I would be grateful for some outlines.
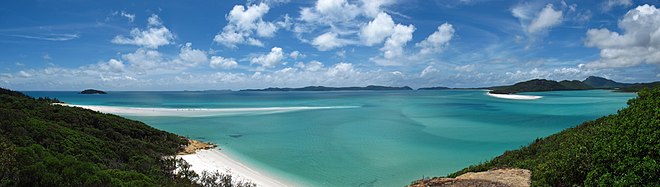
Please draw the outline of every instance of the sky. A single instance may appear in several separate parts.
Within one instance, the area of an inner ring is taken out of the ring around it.
[[[581,80],[591,75],[605,77],[621,82],[647,82],[660,80],[660,4],[658,0],[549,0],[529,1],[501,0],[260,0],[234,1],[227,0],[165,1],[94,1],[72,0],[60,1],[0,1],[0,87],[18,90],[78,90],[92,88],[107,90],[214,90],[276,87],[329,86],[361,86],[372,85],[426,87],[436,86],[459,87],[478,87],[510,84],[535,78]]]

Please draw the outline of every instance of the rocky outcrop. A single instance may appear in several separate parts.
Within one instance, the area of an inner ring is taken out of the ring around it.
[[[182,151],[178,153],[178,155],[182,155],[191,154],[195,153],[197,150],[201,150],[210,149],[217,147],[216,145],[195,140],[187,139],[189,143]]]
[[[439,177],[428,179],[419,180],[410,185],[410,187],[466,187],[470,186],[483,187],[529,187],[531,184],[531,171],[524,169],[507,168],[509,169],[497,169],[481,172],[472,172],[466,173],[455,178],[439,178]]]

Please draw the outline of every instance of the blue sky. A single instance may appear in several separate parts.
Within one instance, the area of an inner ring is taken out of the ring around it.
[[[329,0],[307,1],[287,0],[235,1],[7,1],[0,3],[0,87],[21,90],[77,90],[88,88],[111,90],[193,90],[277,87],[296,87],[312,85],[337,86],[355,86],[378,85],[424,87],[430,86],[473,87],[509,84],[535,78],[581,80],[591,75],[601,76],[624,82],[646,82],[660,80],[660,9],[658,1],[617,0],[589,1],[565,0],[559,1],[459,0]]]

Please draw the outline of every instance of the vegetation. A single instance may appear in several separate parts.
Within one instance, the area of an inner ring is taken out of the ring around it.
[[[491,93],[500,94],[509,94],[521,92],[555,91],[566,90],[578,90],[601,89],[611,89],[624,92],[637,92],[645,88],[651,89],[653,88],[660,87],[660,81],[648,83],[636,83],[632,84],[628,83],[621,83],[601,77],[591,76],[582,81],[573,80],[571,81],[566,80],[558,82],[556,81],[541,79],[534,79],[529,81],[521,82],[508,86],[499,86],[486,88],[492,90]]]
[[[252,89],[240,90],[243,91],[344,91],[365,90],[413,90],[413,89],[407,86],[401,87],[396,87],[380,86],[368,85],[370,86],[362,87],[335,87],[315,86],[311,86],[299,88],[276,88],[256,89]]]
[[[615,81],[600,77],[592,76],[590,76],[583,81],[582,82],[594,88],[608,89],[611,88],[622,88],[628,86],[632,84],[615,82]]]
[[[619,91],[626,92],[637,92],[643,89],[649,89],[660,88],[660,81],[656,81],[658,82],[644,83],[638,83],[632,84],[626,87],[619,89]]]
[[[211,186],[254,186],[248,182],[228,184],[221,181],[207,182],[213,179],[221,178],[226,182],[227,174],[211,174],[201,177],[189,169],[191,167],[184,161],[173,157],[182,147],[188,144],[187,140],[174,134],[155,129],[140,122],[127,119],[118,116],[100,113],[85,109],[53,105],[58,100],[47,98],[33,99],[21,93],[0,88],[0,186],[197,186],[202,183]]]
[[[580,81],[575,80],[571,81],[566,80],[559,82],[550,80],[542,79],[534,79],[524,82],[520,82],[510,86],[494,87],[491,93],[500,94],[508,94],[522,92],[530,92],[547,91],[570,90],[582,90],[593,89],[589,86]]]
[[[107,94],[106,92],[99,90],[91,89],[87,89],[82,91],[81,90],[80,94]]]
[[[467,172],[483,171],[495,168],[510,167],[528,169],[532,171],[532,186],[660,186],[660,87],[652,90],[645,89],[638,92],[638,97],[628,101],[628,107],[621,110],[616,114],[600,118],[563,131],[545,138],[538,139],[529,145],[513,151],[507,151],[502,155],[482,164],[471,166],[448,176],[454,177]]]

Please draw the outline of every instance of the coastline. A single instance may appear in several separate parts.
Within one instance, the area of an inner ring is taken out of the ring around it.
[[[522,100],[534,100],[542,98],[542,96],[525,95],[509,94],[494,94],[487,91],[486,93],[487,95],[492,97],[505,99]]]
[[[243,180],[248,180],[260,186],[300,186],[293,182],[276,177],[272,174],[266,172],[255,167],[249,166],[234,159],[221,150],[215,149],[208,149],[204,150],[199,150],[193,154],[177,155],[177,158],[182,158],[191,165],[191,169],[200,175],[205,170],[209,172],[217,171],[221,172],[225,172],[229,171],[234,178],[238,181]]]
[[[216,146],[211,143],[198,142],[197,140],[187,139],[192,144],[182,152],[176,155],[176,158],[182,158],[191,165],[190,169],[201,175],[203,171],[214,172],[214,171],[225,172],[230,172],[236,181],[244,180],[257,184],[257,186],[302,186],[297,183],[276,176],[261,169],[239,161],[220,150]],[[215,113],[232,114],[236,114],[233,112],[244,112],[265,111],[271,113],[278,109],[283,110],[278,112],[284,112],[300,110],[344,108],[353,108],[353,106],[323,107],[280,107],[258,108],[220,109],[185,109],[163,108],[145,108],[123,107],[88,105],[78,105],[62,103],[54,103],[54,104],[71,107],[78,107],[92,110],[103,113],[108,113],[118,115],[162,116],[168,116],[167,114],[178,116],[192,116],[207,115]]]

